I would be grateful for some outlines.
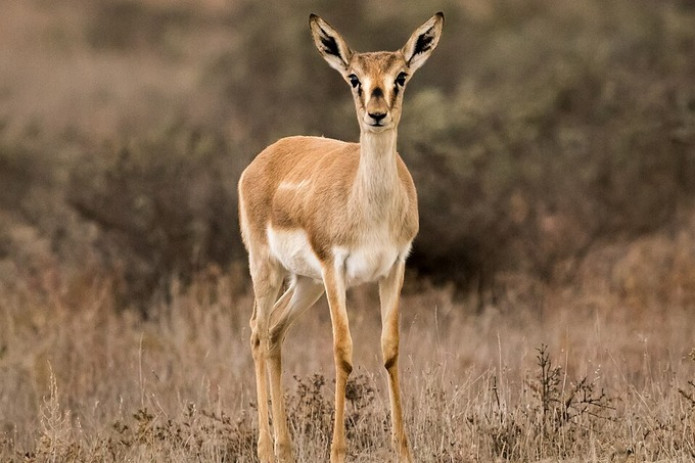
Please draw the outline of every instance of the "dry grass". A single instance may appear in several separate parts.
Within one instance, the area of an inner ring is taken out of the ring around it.
[[[657,235],[621,249],[605,248],[589,255],[578,272],[581,280],[553,287],[511,276],[506,290],[478,316],[477,301],[457,301],[448,290],[410,286],[403,300],[402,365],[408,427],[418,461],[534,461],[546,459],[593,461],[695,461],[695,355],[692,331],[695,321],[690,288],[671,282],[680,277],[692,282],[693,266],[671,258],[693,251],[692,231],[673,236]],[[238,275],[209,271],[187,289],[174,287],[170,302],[159,307],[151,321],[113,308],[109,284],[90,277],[63,279],[48,270],[39,278],[1,287],[0,366],[0,461],[254,461],[256,420],[251,360],[247,345],[250,298],[240,290]],[[332,376],[329,318],[322,302],[293,328],[284,346],[288,413],[299,461],[326,461],[330,439]],[[349,295],[357,366],[348,395],[348,431],[351,461],[389,460],[386,384],[377,353],[379,323],[375,292],[365,287]],[[669,284],[671,297],[646,299],[628,285],[635,278],[641,292],[651,293]],[[648,276],[641,267],[654,268]]]

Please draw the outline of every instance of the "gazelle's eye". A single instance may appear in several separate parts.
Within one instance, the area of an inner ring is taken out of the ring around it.
[[[404,86],[408,75],[404,72],[401,72],[397,77],[395,81],[395,82],[398,86],[402,87]]]
[[[348,77],[349,80],[351,85],[353,88],[357,88],[361,86],[360,80],[358,78],[355,74],[350,74]]]

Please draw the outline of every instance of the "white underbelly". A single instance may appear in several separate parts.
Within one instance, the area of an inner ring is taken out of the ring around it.
[[[400,259],[404,259],[410,251],[410,243],[404,246],[399,247],[389,239],[388,233],[375,233],[366,237],[357,244],[352,246],[337,246],[333,248],[334,264],[344,275],[346,288],[364,283],[376,281],[386,276],[396,262]],[[291,230],[274,229],[268,226],[267,234],[271,255],[290,273],[304,276],[318,280],[322,280],[322,270],[321,263],[312,249],[305,231],[299,229]]]
[[[271,255],[290,273],[304,276],[318,280],[322,280],[322,272],[320,262],[313,251],[308,239],[306,232],[300,229],[288,230],[278,230],[268,226],[267,233]]]

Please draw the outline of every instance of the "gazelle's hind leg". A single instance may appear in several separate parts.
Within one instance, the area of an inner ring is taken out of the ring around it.
[[[289,288],[273,307],[270,320],[270,342],[271,350],[274,348],[280,348],[289,327],[309,308],[314,305],[323,294],[325,289],[321,281],[317,281],[303,276],[295,275],[290,282]]]
[[[379,282],[379,291],[381,307],[382,325],[381,346],[384,365],[388,373],[389,383],[389,394],[391,409],[392,439],[393,446],[398,456],[398,463],[411,463],[412,459],[403,423],[398,372],[399,340],[399,299],[404,277],[404,261],[399,260],[384,279]]]
[[[266,360],[268,356],[269,344],[269,332],[270,314],[278,293],[282,284],[282,273],[268,261],[257,262],[251,257],[250,262],[254,293],[254,306],[250,322],[251,332],[250,344],[254,361],[256,381],[257,401],[259,420],[258,456],[261,463],[273,463],[274,459],[269,424]]]
[[[270,375],[271,393],[273,412],[273,423],[275,435],[275,453],[280,463],[288,463],[293,461],[291,446],[282,390],[282,374],[281,347],[287,330],[294,320],[317,301],[324,291],[323,285],[308,278],[298,276],[293,278],[288,289],[273,307],[270,318],[270,333],[268,359]]]

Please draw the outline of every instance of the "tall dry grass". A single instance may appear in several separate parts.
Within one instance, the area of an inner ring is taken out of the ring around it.
[[[609,247],[588,256],[571,284],[553,286],[510,275],[506,289],[478,315],[478,300],[457,300],[449,290],[410,283],[402,302],[402,364],[408,429],[418,461],[535,461],[546,459],[593,461],[695,461],[695,352],[692,290],[672,281],[695,275],[692,265],[678,264],[679,257],[694,251],[692,244],[673,245],[691,232],[686,228],[673,236],[657,235],[617,252]],[[94,277],[63,279],[49,269],[36,278],[0,287],[0,461],[255,461],[255,399],[247,324],[251,302],[238,273],[211,269],[186,288],[174,284],[170,299],[144,321],[138,313],[114,309],[109,284]],[[324,301],[320,303],[293,327],[285,344],[285,378],[290,424],[299,461],[326,461],[330,439],[333,377],[330,324]],[[357,365],[348,394],[348,432],[351,461],[389,461],[388,400],[378,352],[379,324],[376,293],[368,287],[351,292],[349,302]],[[657,292],[669,284],[673,297],[646,299],[640,294]]]

